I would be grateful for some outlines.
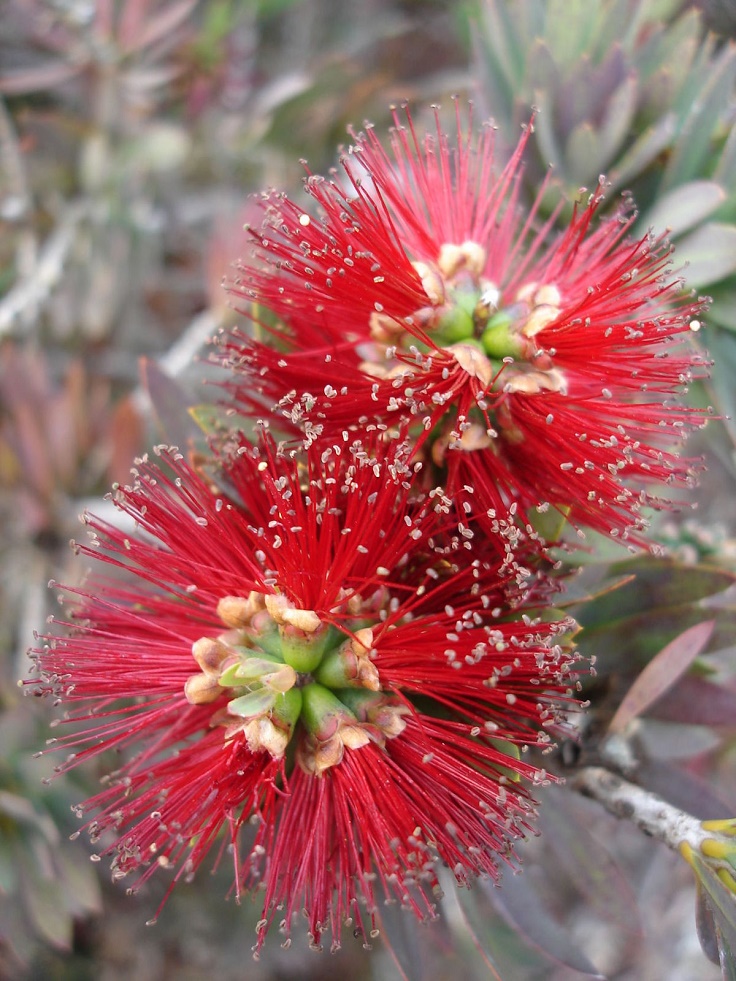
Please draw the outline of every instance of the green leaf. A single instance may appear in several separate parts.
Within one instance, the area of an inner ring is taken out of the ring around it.
[[[483,40],[487,46],[484,52],[483,67],[491,75],[501,94],[503,106],[513,106],[514,98],[524,77],[524,49],[513,19],[513,8],[503,0],[491,0],[484,8]]]
[[[727,188],[733,189],[736,179],[736,126],[732,126],[730,130],[722,151],[715,172],[714,170],[713,178]]]
[[[709,957],[716,950],[726,979],[736,979],[736,897],[723,884],[714,871],[698,853],[693,851],[688,858],[696,873],[699,888],[698,893],[698,906],[704,905],[705,909],[697,916],[698,929],[709,931],[701,942],[704,951]]]
[[[540,111],[535,120],[535,131],[540,155],[546,164],[550,165],[559,173],[564,173],[562,153],[558,139],[558,134],[553,121],[554,115],[552,101],[543,88],[534,91],[534,103],[538,106]]]
[[[710,222],[693,231],[684,241],[678,242],[677,246],[676,259],[678,264],[688,263],[684,273],[688,286],[700,289],[736,273],[736,225]]]
[[[734,382],[736,375],[736,316],[731,330],[708,330],[708,347],[714,362],[709,385],[714,397],[716,411],[722,416],[724,425],[731,438],[733,444],[736,445],[736,386]]]
[[[612,188],[619,188],[628,183],[644,170],[669,146],[676,130],[676,117],[674,113],[668,112],[663,115],[651,126],[643,130],[620,158],[615,166],[608,175]]]
[[[652,227],[656,232],[668,229],[673,237],[693,228],[714,212],[726,199],[724,188],[712,181],[699,180],[686,183],[659,197],[641,220],[642,224]]]
[[[17,881],[18,873],[16,855],[16,850],[18,846],[18,842],[16,838],[11,839],[6,832],[0,840],[0,895],[4,894],[8,894],[14,890]]]
[[[599,174],[603,166],[601,151],[602,147],[599,137],[591,122],[585,120],[575,127],[567,140],[565,148],[565,175],[574,182],[580,184],[587,184]]]
[[[601,170],[607,169],[611,161],[618,153],[622,144],[631,131],[639,94],[639,82],[636,74],[631,73],[619,85],[607,103],[605,113],[599,131]]]
[[[487,740],[498,752],[517,761],[521,760],[521,753],[518,746],[505,740],[493,738]],[[495,767],[501,775],[513,782],[519,782],[521,778],[518,770],[508,767],[506,767],[495,764]]]
[[[85,861],[78,846],[73,848],[66,847],[67,842],[56,852],[55,859],[59,866],[61,880],[64,886],[64,892],[69,909],[74,915],[83,916],[102,912],[102,899],[99,878],[96,865],[89,861]]]
[[[726,47],[715,61],[706,55],[710,52],[701,48],[701,54],[704,63],[700,74],[706,80],[697,98],[689,103],[689,113],[681,130],[673,153],[666,167],[663,179],[662,190],[672,188],[701,175],[708,170],[708,164],[713,152],[713,136],[715,128],[728,112],[736,75],[736,48]]]
[[[713,566],[703,565],[688,566],[671,559],[661,559],[645,557],[623,561],[610,567],[609,577],[633,576],[618,589],[599,596],[592,602],[583,605],[573,614],[586,629],[603,628],[611,624],[639,613],[646,614],[653,609],[684,606],[724,591],[736,582],[736,575]]]
[[[192,149],[192,140],[184,127],[168,122],[159,121],[150,123],[133,139],[125,146],[124,155],[125,163],[133,167],[136,171],[146,175],[153,173],[163,174],[180,169],[191,155]]]
[[[242,718],[249,718],[257,716],[269,711],[273,706],[276,699],[276,694],[267,689],[260,689],[234,699],[228,703],[228,713]]]
[[[41,877],[29,863],[25,863],[23,878],[23,898],[27,913],[36,932],[46,941],[55,947],[67,950],[71,948],[73,921],[65,897],[64,888],[58,879]]]

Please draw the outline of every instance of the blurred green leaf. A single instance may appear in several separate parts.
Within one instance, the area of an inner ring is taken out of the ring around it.
[[[736,77],[736,47],[726,46],[713,60],[707,47],[700,48],[700,65],[696,65],[696,70],[704,84],[694,100],[689,103],[687,113],[670,158],[665,169],[661,190],[669,190],[682,183],[691,181],[707,169],[713,155],[713,134],[716,122],[727,117],[732,100],[732,94]]]
[[[128,143],[125,148],[126,163],[144,175],[156,173],[166,173],[182,167],[192,151],[192,140],[186,129],[174,123],[158,121],[140,129],[135,138]]]
[[[678,242],[676,255],[678,264],[686,263],[687,267],[684,271],[687,284],[699,290],[736,272],[736,225],[713,222],[709,222],[695,230],[683,240]]]
[[[0,839],[0,894],[8,894],[13,891],[16,885],[18,877],[18,873],[16,857],[17,841],[8,834],[8,829],[4,829],[3,835]]]
[[[80,854],[80,846],[68,847],[69,843],[65,843],[57,852],[55,857],[59,867],[59,876],[64,888],[65,901],[70,912],[76,916],[86,916],[102,911],[102,900],[99,877],[95,866],[84,854]]]
[[[602,628],[640,613],[645,614],[657,608],[681,607],[720,593],[736,583],[736,575],[713,566],[703,565],[684,565],[673,559],[644,557],[624,561],[613,565],[608,569],[608,577],[635,576],[618,589],[600,596],[573,613],[586,629]]]
[[[695,870],[698,883],[698,904],[699,912],[696,917],[696,921],[704,952],[711,957],[717,950],[719,963],[724,971],[724,978],[736,979],[736,897],[725,887],[709,864],[696,852],[691,850],[688,860]]]
[[[29,918],[38,934],[51,945],[64,949],[70,949],[72,940],[73,920],[66,901],[63,884],[58,879],[42,877],[30,862],[25,861],[23,872],[23,899]]]
[[[700,223],[720,206],[726,198],[725,190],[713,181],[698,180],[686,183],[658,197],[654,204],[640,221],[658,232],[667,229],[673,237],[689,230]]]
[[[676,117],[673,111],[660,116],[649,126],[637,131],[630,145],[613,165],[608,176],[613,188],[620,188],[624,186],[648,167],[670,143],[674,135],[676,127]]]

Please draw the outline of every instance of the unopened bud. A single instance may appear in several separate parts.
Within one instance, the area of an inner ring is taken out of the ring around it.
[[[300,714],[302,703],[301,691],[295,688],[275,698],[270,712],[253,718],[246,722],[242,728],[251,752],[266,751],[275,759],[283,757]]]
[[[189,677],[185,683],[184,688],[184,694],[190,704],[194,705],[207,704],[213,702],[222,694],[222,690],[218,683],[217,679],[209,676],[203,673],[199,673]]]
[[[423,288],[432,305],[435,306],[442,304],[445,299],[445,293],[443,280],[436,270],[426,263],[418,261],[412,264],[420,279]]]
[[[209,637],[203,637],[192,644],[192,655],[203,672],[210,677],[217,678],[220,674],[222,663],[234,653],[230,648],[217,639]]]
[[[536,335],[556,320],[561,312],[559,307],[547,304],[542,304],[535,307],[531,312],[521,328],[521,332],[527,337],[532,337]]]
[[[564,375],[557,368],[546,371],[532,369],[503,373],[503,390],[510,393],[537,394],[544,390],[566,394],[567,390],[567,383]]]
[[[446,243],[441,246],[438,264],[440,271],[445,278],[450,279],[457,275],[462,270],[467,270],[473,277],[478,278],[483,275],[487,260],[486,250],[478,243],[468,239],[460,245]]]
[[[402,733],[406,726],[406,716],[411,715],[411,709],[397,697],[383,692],[373,692],[355,689],[340,692],[340,701],[347,706],[358,720],[376,731],[377,741],[394,738]]]
[[[265,595],[265,606],[273,620],[278,624],[293,626],[307,633],[313,633],[320,627],[321,621],[319,617],[314,611],[296,608],[292,602],[283,594]]]
[[[494,370],[488,358],[474,344],[466,343],[459,343],[447,348],[448,352],[468,375],[478,379],[484,387],[489,387],[493,381]]]
[[[326,654],[314,674],[315,680],[329,688],[363,687],[375,691],[380,689],[378,669],[369,656],[373,640],[373,631],[369,628],[362,628],[355,633],[354,637],[349,638],[337,649]]]
[[[247,626],[256,612],[264,607],[263,595],[251,590],[249,597],[227,596],[220,599],[217,606],[217,614],[226,626],[233,628]]]

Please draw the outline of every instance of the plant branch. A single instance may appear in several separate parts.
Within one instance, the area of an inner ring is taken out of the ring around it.
[[[69,205],[60,222],[45,244],[39,255],[35,267],[25,280],[12,288],[0,301],[0,338],[10,333],[20,320],[28,327],[40,307],[60,280],[66,259],[73,246],[78,226],[88,212],[89,206],[86,201],[78,201]]]
[[[697,818],[673,806],[655,794],[624,779],[604,768],[591,766],[583,768],[569,780],[569,786],[584,796],[594,799],[616,817],[630,821],[644,833],[662,842],[678,853],[682,844],[686,841],[693,849],[698,850],[702,841],[710,836]]]

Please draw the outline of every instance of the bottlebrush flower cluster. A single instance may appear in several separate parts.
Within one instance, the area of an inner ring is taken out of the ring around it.
[[[662,239],[629,240],[630,216],[594,224],[602,187],[576,209],[565,232],[538,218],[542,193],[527,215],[520,207],[522,157],[531,127],[504,168],[495,168],[492,129],[457,129],[456,145],[441,133],[418,140],[407,113],[405,127],[397,117],[390,156],[372,130],[356,136],[341,181],[308,176],[305,187],[322,212],[314,217],[280,194],[264,195],[265,223],[232,291],[252,302],[253,331],[221,336],[218,360],[229,369],[225,389],[246,425],[212,437],[209,456],[190,463],[174,448],[139,462],[133,485],[113,491],[119,524],[87,516],[92,541],[77,547],[99,570],[81,587],[68,587],[69,613],[36,652],[35,692],[53,694],[67,707],[58,744],[74,751],[61,770],[114,748],[122,761],[97,795],[79,808],[102,855],[111,856],[115,877],[132,875],[134,890],[158,868],[188,880],[209,852],[232,851],[236,894],[261,894],[256,950],[275,923],[288,940],[295,918],[305,910],[311,944],[338,946],[345,926],[367,939],[379,928],[381,903],[394,899],[423,919],[434,915],[442,865],[463,885],[515,861],[513,842],[533,831],[533,785],[548,779],[538,755],[564,727],[575,689],[570,621],[544,612],[558,588],[539,516],[555,508],[577,528],[604,531],[638,545],[643,539],[642,505],[657,503],[652,484],[688,484],[692,468],[677,456],[677,444],[702,418],[675,398],[702,365],[680,340],[694,328],[700,305],[682,296]]]

